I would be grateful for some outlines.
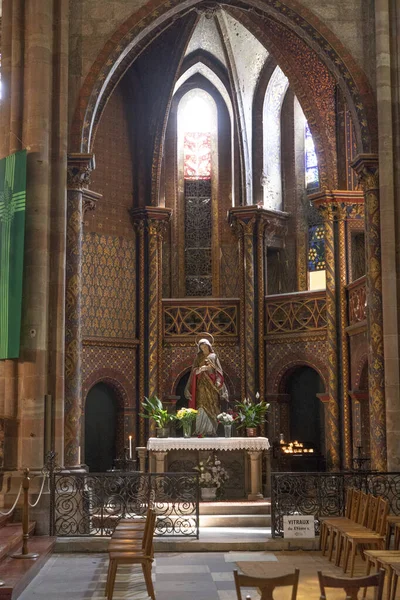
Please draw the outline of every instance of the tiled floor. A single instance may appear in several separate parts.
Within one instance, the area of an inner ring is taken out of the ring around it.
[[[332,565],[320,552],[300,551],[298,552],[280,552],[174,553],[156,554],[155,566],[153,572],[157,600],[236,600],[233,578],[233,569],[238,568],[247,574],[257,576],[272,576],[277,574],[291,572],[296,567],[300,569],[300,582],[297,599],[302,600],[319,600],[319,592],[317,577],[317,570],[342,576],[342,570]],[[20,597],[20,600],[104,600],[104,589],[108,560],[106,554],[56,554],[51,557],[45,566]],[[121,567],[118,572],[114,595],[114,600],[130,599],[135,600],[148,600],[140,568]],[[283,600],[290,597],[287,589],[276,590],[275,596],[276,600]],[[328,600],[337,600],[344,597],[344,593],[332,591],[328,596]],[[355,575],[364,575],[365,563],[358,561]],[[243,599],[249,591],[253,600],[259,598],[255,590],[244,590]],[[369,592],[366,598],[372,598],[373,594]]]

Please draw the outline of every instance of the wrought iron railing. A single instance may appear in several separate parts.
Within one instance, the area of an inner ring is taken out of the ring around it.
[[[313,331],[326,329],[326,293],[323,291],[316,292],[301,292],[293,294],[284,294],[266,297],[265,301],[266,311],[266,335]]]
[[[389,501],[390,513],[400,515],[400,473],[384,473],[363,471],[361,472],[314,473],[271,473],[271,529],[273,537],[283,537],[283,515],[313,515],[315,519],[315,526],[317,536],[320,528],[319,520],[320,516],[344,515],[345,493],[350,486],[378,496],[382,496]]]
[[[199,497],[198,474],[186,473],[143,474],[144,473],[103,473],[97,474],[75,473],[54,473],[51,478],[51,535],[63,537],[98,536],[110,536],[121,518],[127,518],[145,515],[148,507],[154,508],[157,514],[155,536],[170,536],[199,537]]]
[[[367,316],[366,280],[367,277],[363,276],[347,286],[348,294],[349,325],[353,325],[366,320]]]
[[[186,298],[182,300],[170,299],[163,300],[163,311],[164,337],[172,339],[180,337],[196,335],[203,332],[207,332],[215,336],[233,339],[238,336],[239,329],[238,325],[239,305],[239,300],[235,299],[203,299],[201,303],[196,299]]]

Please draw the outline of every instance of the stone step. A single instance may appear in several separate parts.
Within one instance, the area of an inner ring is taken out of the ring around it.
[[[280,550],[318,550],[319,544],[319,538],[309,539],[272,539],[270,528],[200,528],[200,539],[177,537],[154,537],[154,544],[155,552],[218,552],[241,551],[269,551],[274,552]],[[58,553],[89,552],[108,552],[109,538],[95,536],[90,538],[58,538],[54,551]]]
[[[53,550],[56,540],[46,536],[39,536],[30,539],[28,548],[29,552],[38,553],[39,557],[35,559],[15,559],[7,556],[0,564],[0,580],[4,581],[4,586],[0,588],[0,600],[15,600],[19,596],[38,573],[50,556]]]
[[[258,527],[270,527],[271,523],[271,515],[255,514],[215,514],[205,515],[201,514],[200,516],[199,523],[200,527],[237,527],[242,528],[251,527],[255,528]]]
[[[200,515],[243,515],[247,514],[254,515],[263,515],[265,516],[270,515],[271,504],[269,500],[262,500],[264,501],[250,502],[245,501],[231,502],[225,502],[221,501],[215,502],[199,502],[199,511]]]
[[[22,532],[22,527],[21,523],[11,523],[6,525],[0,529],[0,561],[2,561],[8,554],[12,552],[22,544],[23,535]],[[33,522],[29,524],[29,533],[32,534],[35,528],[35,523]]]

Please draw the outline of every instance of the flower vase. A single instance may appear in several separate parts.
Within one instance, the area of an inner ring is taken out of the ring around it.
[[[246,430],[247,437],[257,437],[257,427],[247,427]]]
[[[232,425],[228,424],[229,425],[224,425],[224,433],[226,438],[228,438],[232,437]]]
[[[183,433],[183,437],[186,438],[190,438],[192,433],[192,422],[190,421],[183,421],[182,423]]]
[[[213,487],[207,488],[203,487],[202,489],[201,487],[201,499],[204,501],[212,501],[216,500],[217,487]]]

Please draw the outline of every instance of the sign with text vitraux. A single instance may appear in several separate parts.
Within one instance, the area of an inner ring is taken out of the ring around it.
[[[19,357],[21,320],[23,269],[25,222],[26,190],[26,151],[23,150],[0,160],[0,359],[10,359]]]
[[[313,515],[284,515],[283,518],[284,538],[315,538],[315,520]]]

